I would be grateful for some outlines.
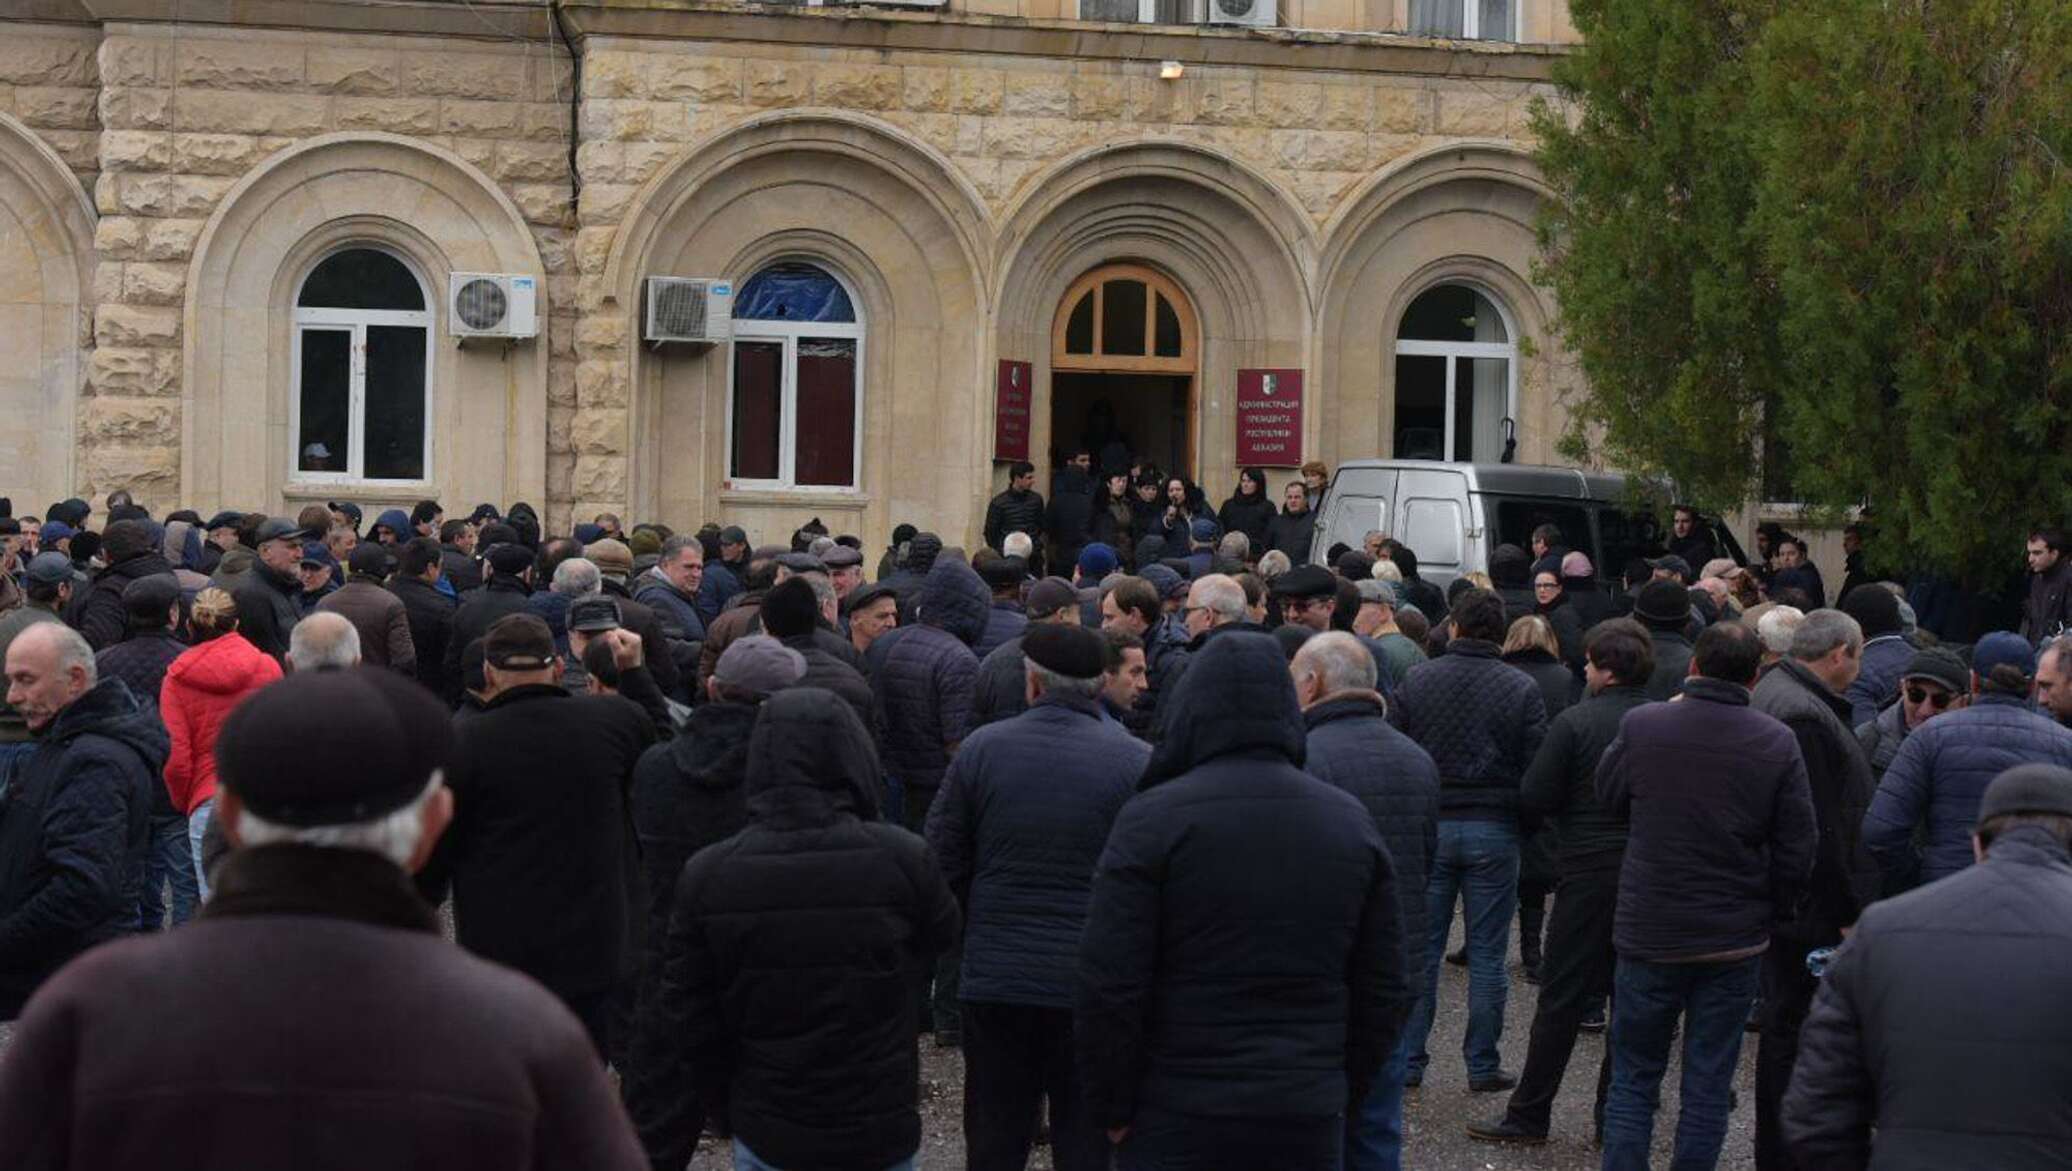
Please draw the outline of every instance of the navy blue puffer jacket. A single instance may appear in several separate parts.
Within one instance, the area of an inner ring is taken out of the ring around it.
[[[927,820],[927,839],[945,878],[967,914],[960,997],[973,1002],[1068,1008],[1072,1005],[1075,965],[1096,865],[1116,815],[1134,791],[1150,749],[1113,721],[1103,719],[1092,701],[1047,695],[1021,714],[975,731],[959,748]]]
[[[1901,875],[1913,867],[1913,828],[1926,820],[1928,841],[1920,859],[1920,878],[1925,884],[1973,865],[1971,838],[1981,797],[1990,781],[2008,768],[2031,762],[2072,767],[2072,731],[2060,726],[2019,697],[1989,692],[1979,695],[1970,707],[1938,716],[1909,733],[1880,783],[1863,822],[1863,840],[1888,875]]]
[[[1428,912],[1425,891],[1431,857],[1435,851],[1440,782],[1436,765],[1421,747],[1386,722],[1380,696],[1369,693],[1333,698],[1311,707],[1303,714],[1308,728],[1306,771],[1354,796],[1367,808],[1384,840],[1394,868],[1411,971],[1423,971]]]
[[[991,596],[976,572],[961,560],[951,559],[935,564],[915,594],[916,625],[898,627],[870,647],[870,680],[877,707],[877,742],[884,769],[907,789],[932,790],[939,785],[950,760],[950,749],[968,732],[978,661],[971,648],[983,631]]]

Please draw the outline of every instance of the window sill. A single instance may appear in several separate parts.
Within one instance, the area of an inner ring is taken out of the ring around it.
[[[720,503],[729,504],[808,507],[840,512],[863,512],[872,501],[869,495],[852,489],[830,488],[795,488],[728,487],[721,490]]]
[[[318,481],[292,479],[282,487],[282,494],[285,499],[327,503],[331,500],[350,498],[357,504],[364,499],[413,503],[417,500],[437,497],[437,487],[432,481],[373,481],[342,479]]]

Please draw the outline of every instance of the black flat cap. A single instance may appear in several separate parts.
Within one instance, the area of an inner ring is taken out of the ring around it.
[[[622,625],[619,605],[614,598],[604,595],[596,595],[578,599],[570,604],[567,616],[567,628],[571,631],[594,633],[616,629]]]
[[[1022,651],[1028,661],[1057,674],[1074,679],[1089,679],[1102,675],[1104,668],[1105,648],[1101,636],[1075,625],[1059,623],[1042,623],[1030,626],[1022,638]]]
[[[533,556],[530,550],[519,544],[510,543],[497,545],[489,550],[487,559],[494,573],[516,576],[533,565]]]
[[[229,716],[214,747],[220,780],[252,813],[272,823],[303,828],[370,821],[408,805],[428,786],[434,771],[448,767],[452,752],[451,722],[444,707],[420,685],[384,668],[369,668],[292,674],[245,699]]]
[[[163,625],[170,609],[180,599],[181,589],[178,580],[168,572],[137,577],[122,589],[121,600],[127,614],[133,618],[147,620],[152,623]]]
[[[1325,598],[1335,596],[1337,578],[1331,571],[1320,566],[1307,565],[1292,569],[1276,578],[1272,583],[1270,592],[1275,597],[1310,598]]]
[[[228,528],[234,529],[240,527],[243,521],[243,516],[238,511],[224,510],[215,514],[202,526],[205,531],[212,532],[219,529]]]

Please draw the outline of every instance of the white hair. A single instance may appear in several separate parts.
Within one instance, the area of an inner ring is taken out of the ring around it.
[[[602,592],[601,572],[595,563],[584,558],[576,557],[562,561],[556,568],[551,579],[550,591],[555,594],[568,595],[575,599],[596,595]]]
[[[1242,621],[1246,612],[1246,599],[1242,586],[1231,576],[1220,574],[1206,575],[1192,584],[1189,591],[1189,603],[1202,606],[1226,622]]]
[[[358,631],[348,619],[334,612],[320,611],[301,619],[291,630],[288,660],[295,671],[306,672],[327,669],[348,669],[361,663],[362,650]]]
[[[436,769],[423,791],[406,806],[370,821],[308,827],[276,825],[243,808],[237,820],[237,833],[243,847],[285,843],[339,849],[355,849],[382,855],[400,867],[406,867],[422,842],[424,806],[443,783],[443,772]]]
[[[1232,530],[1222,537],[1218,545],[1217,553],[1226,558],[1237,561],[1246,560],[1250,554],[1250,543],[1248,535],[1241,531]]]
[[[1766,650],[1773,654],[1784,655],[1790,653],[1798,629],[1807,616],[1798,608],[1786,605],[1778,605],[1762,615],[1758,623],[1758,633]]]
[[[1289,572],[1292,568],[1292,561],[1285,552],[1276,549],[1265,552],[1258,562],[1258,575],[1269,583],[1282,574]]]
[[[1103,682],[1101,675],[1083,679],[1064,675],[1039,665],[1025,657],[1024,662],[1028,674],[1037,680],[1043,692],[1047,694],[1054,693],[1088,699],[1098,693]]]
[[[1378,674],[1372,653],[1354,635],[1341,631],[1330,631],[1305,640],[1297,652],[1293,665],[1295,675],[1314,675],[1322,681],[1327,694],[1345,691],[1371,691],[1377,688]]]
[[[1808,614],[1797,624],[1788,651],[1794,659],[1804,661],[1818,660],[1838,647],[1848,647],[1853,655],[1861,650],[1863,635],[1860,625],[1855,618],[1840,610],[1820,609]]]
[[[1403,576],[1400,568],[1391,559],[1383,558],[1375,561],[1370,572],[1373,579],[1399,584],[1403,582]]]
[[[16,637],[37,631],[51,642],[55,671],[59,674],[67,673],[75,668],[82,670],[86,686],[90,688],[98,682],[97,664],[93,648],[79,632],[61,622],[37,622],[24,627]]]
[[[1033,540],[1027,533],[1016,531],[1008,534],[1003,540],[1001,553],[1005,557],[1019,557],[1027,560],[1033,553]]]

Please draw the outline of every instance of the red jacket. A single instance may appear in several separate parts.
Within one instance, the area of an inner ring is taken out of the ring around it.
[[[249,694],[283,677],[279,664],[235,631],[185,650],[168,668],[160,697],[160,709],[172,742],[164,776],[174,807],[187,815],[215,794],[217,779],[213,750],[217,735],[230,712]]]

